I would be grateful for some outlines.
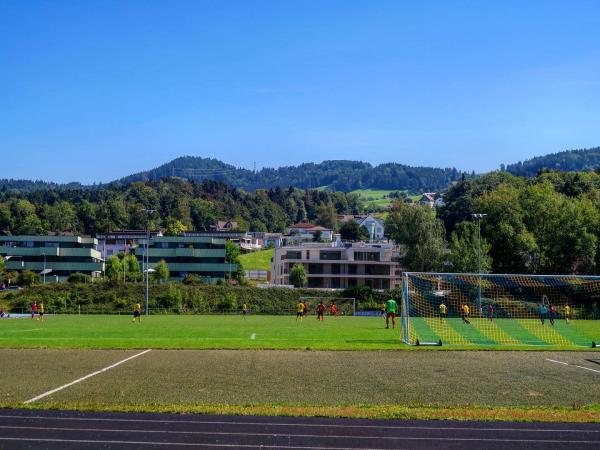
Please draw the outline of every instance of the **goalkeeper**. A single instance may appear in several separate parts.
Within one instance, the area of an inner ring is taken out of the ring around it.
[[[447,306],[442,302],[439,306],[439,312],[440,320],[443,322],[447,315]]]

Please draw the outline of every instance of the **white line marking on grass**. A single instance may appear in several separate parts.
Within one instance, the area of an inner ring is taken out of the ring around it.
[[[250,337],[251,340],[255,340],[256,336],[256,333],[252,333],[252,335]]]
[[[120,361],[116,363],[82,377],[71,382],[46,392],[23,402],[26,404],[32,403],[40,399],[59,391],[78,383],[99,374],[107,371],[117,366],[137,357],[147,353],[151,351],[151,349],[148,349],[141,352]]]
[[[434,425],[430,426],[424,425],[386,425],[382,424],[374,425],[348,424],[330,424],[283,422],[264,422],[260,421],[254,422],[247,421],[243,422],[211,420],[180,420],[158,419],[127,419],[115,417],[107,418],[77,417],[37,415],[36,416],[30,415],[23,416],[15,415],[0,415],[0,419],[16,419],[50,421],[50,420],[65,421],[80,421],[87,422],[91,421],[110,422],[137,423],[180,424],[210,425],[255,426],[281,426],[289,428],[297,427],[340,428],[380,429],[401,430],[434,430],[457,431],[500,431],[533,432],[588,433],[600,433],[600,429],[583,429],[539,428],[497,427],[451,426]]]
[[[568,366],[575,367],[586,370],[598,373],[600,373],[600,370],[589,368],[587,367],[574,364],[569,364],[564,362],[558,361],[552,359],[546,358],[546,360],[552,362]]]
[[[552,362],[564,365],[568,365],[567,366],[570,364],[563,362],[547,358],[546,359],[546,360]]]

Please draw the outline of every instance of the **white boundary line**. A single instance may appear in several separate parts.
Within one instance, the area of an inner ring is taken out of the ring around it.
[[[98,421],[104,422],[143,423],[176,424],[215,425],[250,426],[281,426],[286,427],[347,428],[406,430],[435,430],[476,431],[507,431],[530,432],[591,433],[600,433],[600,429],[577,429],[545,428],[493,427],[453,426],[433,425],[429,426],[423,425],[388,425],[382,424],[372,425],[350,424],[329,424],[293,422],[266,422],[260,421],[252,422],[248,421],[244,422],[215,420],[180,420],[158,419],[128,419],[116,417],[106,418],[78,417],[35,415],[0,415],[0,419],[12,419],[35,420],[79,421],[88,422]],[[543,424],[547,423],[539,422]]]
[[[575,367],[586,370],[598,373],[600,373],[600,370],[590,368],[583,366],[572,364],[570,364],[563,362],[547,358],[546,357],[546,361],[547,361],[564,365],[568,366]]]
[[[24,404],[29,404],[47,396],[71,386],[94,376],[107,371],[117,366],[137,357],[147,353],[151,351],[151,349],[148,349],[141,352],[120,361],[116,363],[94,372],[84,376],[71,382],[58,387],[25,401]]]
[[[374,440],[393,441],[406,439],[423,440],[458,440],[491,441],[538,442],[561,442],[584,443],[600,443],[600,440],[576,440],[554,439],[543,439],[527,438],[523,439],[509,438],[498,438],[462,437],[458,436],[454,437],[440,436],[436,437],[428,436],[407,436],[341,435],[301,434],[285,433],[255,432],[209,431],[191,431],[157,430],[123,429],[99,428],[48,427],[30,426],[21,426],[1,425],[0,429],[15,430],[69,431],[86,432],[123,433],[138,433],[158,434],[179,435],[218,436],[222,435],[229,436],[250,436],[280,438],[284,437],[299,438],[340,439],[349,438],[361,440]],[[538,433],[543,433],[547,430],[539,429]],[[489,430],[481,430],[485,432],[489,432]]]

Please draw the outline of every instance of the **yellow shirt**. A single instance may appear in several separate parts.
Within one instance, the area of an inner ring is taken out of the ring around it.
[[[248,309],[246,304],[243,304],[243,308],[241,309],[246,310]]]
[[[439,307],[440,313],[442,314],[446,314],[447,312],[447,308],[445,304],[441,304]]]
[[[141,310],[141,306],[138,302],[137,304],[135,304],[134,309],[135,311],[139,311]]]
[[[304,304],[302,303],[298,303],[297,306],[297,312],[303,312],[304,310]]]
[[[386,306],[383,302],[381,305],[381,311],[385,311],[386,310]]]
[[[464,305],[464,306],[463,310],[465,314],[469,314],[470,310],[469,306],[468,305]]]
[[[44,313],[44,304],[42,303],[40,303],[38,307],[39,312]]]
[[[568,306],[565,306],[565,313],[567,316],[570,315],[570,310],[571,310],[570,306],[566,305]]]

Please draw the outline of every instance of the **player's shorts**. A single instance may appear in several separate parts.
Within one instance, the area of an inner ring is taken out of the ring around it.
[[[393,319],[397,318],[396,317],[396,313],[391,312],[387,312],[386,315],[387,317],[391,317]]]
[[[302,312],[297,312],[296,316],[299,317],[301,317],[305,314]]]
[[[40,317],[44,316],[45,313],[44,312],[40,312],[38,313]]]
[[[248,314],[248,310],[244,310],[242,311],[243,315],[247,315]]]
[[[324,312],[317,312],[317,314],[319,317],[323,317],[324,316]]]
[[[134,311],[133,315],[134,317],[135,318],[140,317],[141,314],[140,311]]]

